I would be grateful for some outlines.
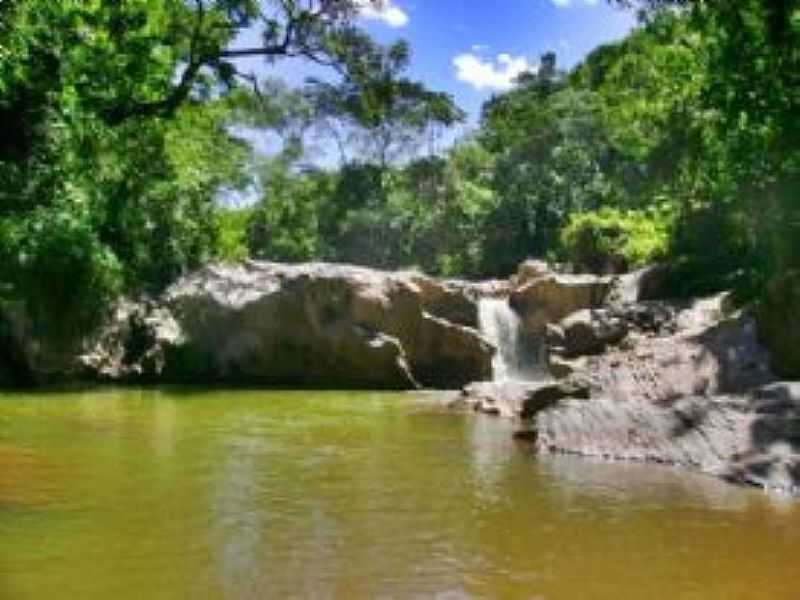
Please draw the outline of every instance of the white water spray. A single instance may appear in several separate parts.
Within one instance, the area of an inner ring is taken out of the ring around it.
[[[484,298],[479,301],[479,328],[483,336],[497,348],[492,364],[494,381],[532,380],[540,378],[540,348],[526,339],[520,318],[510,306],[507,299],[493,298]]]

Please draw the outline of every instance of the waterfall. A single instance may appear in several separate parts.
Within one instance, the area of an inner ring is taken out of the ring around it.
[[[541,345],[528,339],[524,332],[520,318],[510,306],[507,299],[486,298],[479,300],[479,326],[481,334],[496,347],[497,351],[492,361],[493,381],[533,380],[541,378]]]

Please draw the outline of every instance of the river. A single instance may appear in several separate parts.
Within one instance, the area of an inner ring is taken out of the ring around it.
[[[63,599],[438,598],[577,599],[745,599],[796,600],[800,595],[800,507],[797,503],[669,468],[558,457],[534,457],[527,446],[512,441],[512,423],[488,417],[448,414],[436,395],[310,392],[159,390],[101,390],[0,396],[0,599]]]

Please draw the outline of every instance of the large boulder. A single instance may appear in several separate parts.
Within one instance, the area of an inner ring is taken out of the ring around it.
[[[739,393],[774,380],[769,364],[769,354],[758,341],[754,318],[747,313],[731,314],[729,295],[722,294],[678,306],[665,303],[640,303],[625,307],[575,313],[557,325],[549,327],[547,338],[550,370],[553,376],[559,378],[575,374],[582,375],[592,382],[597,395],[623,399],[641,399],[662,402],[686,396]]]
[[[595,399],[590,402],[567,400],[537,415],[535,441],[538,451],[574,454],[620,460],[633,460],[689,467],[735,482],[751,484],[782,492],[800,494],[800,403],[796,389],[790,393],[775,392],[774,386],[762,395],[759,391],[743,396],[687,397],[667,405],[638,400]]]
[[[763,342],[771,350],[773,367],[781,376],[800,378],[800,271],[792,271],[770,282],[763,294],[758,312],[759,335]]]
[[[490,376],[493,348],[474,329],[442,317],[470,323],[472,310],[458,291],[443,289],[434,281],[417,274],[384,272],[358,267],[317,263],[293,266],[251,261],[237,266],[212,265],[175,283],[150,306],[124,314],[95,352],[85,354],[87,365],[107,378],[142,377],[155,380],[407,389],[419,386],[453,388]]]
[[[547,339],[549,344],[556,344],[550,346],[551,352],[556,352],[566,357],[574,357],[601,353],[607,346],[619,343],[628,334],[628,325],[623,319],[605,310],[597,310],[585,309],[576,312],[567,317],[558,325],[549,325]]]
[[[478,308],[475,300],[478,296],[472,293],[467,282],[455,281],[443,281],[435,279],[416,273],[408,273],[407,277],[410,284],[418,288],[423,309],[429,314],[456,324],[474,328],[478,328]],[[401,278],[404,274],[398,274]]]
[[[731,313],[730,296],[723,294],[683,304],[643,303],[612,307],[601,311],[580,311],[548,329],[547,342],[551,345],[550,366],[553,376],[587,381],[592,399],[588,402],[564,399],[535,413],[532,439],[540,452],[561,452],[617,459],[657,462],[695,468],[727,479],[793,492],[800,492],[800,386],[792,383],[775,383],[767,350],[759,344],[754,317],[746,312]],[[602,321],[613,317],[623,324],[629,333],[618,341],[603,337],[615,328],[602,329]]]
[[[517,276],[517,285],[510,295],[511,306],[520,314],[527,332],[532,335],[539,336],[543,334],[547,325],[560,321],[572,313],[581,309],[601,308],[611,288],[613,278],[590,275],[575,275],[559,274],[546,270],[543,263],[528,263],[524,264]]]

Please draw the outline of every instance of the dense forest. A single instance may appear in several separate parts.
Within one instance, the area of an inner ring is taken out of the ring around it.
[[[442,151],[442,134],[465,117],[452,98],[407,77],[412,50],[403,42],[381,47],[356,26],[358,3],[344,0],[191,0],[144,1],[7,0],[0,2],[0,299],[23,299],[42,328],[70,335],[88,329],[116,297],[156,292],[187,271],[209,261],[254,258],[281,261],[330,260],[392,268],[413,267],[435,275],[475,278],[507,275],[525,257],[540,257],[594,271],[620,270],[656,261],[669,265],[671,293],[679,296],[734,288],[743,301],[759,300],[769,285],[800,289],[800,9],[797,0],[763,0],[627,3],[640,12],[640,23],[625,40],[599,48],[567,73],[552,52],[541,57],[537,71],[521,75],[511,91],[494,96],[484,105],[478,128]],[[334,76],[295,88],[240,71],[238,58],[258,55],[269,61],[301,58],[329,66]],[[266,157],[250,144],[254,132],[280,139],[279,150]],[[251,49],[233,45],[239,31],[260,26],[263,44]],[[238,207],[229,201],[235,195],[258,196],[253,205]],[[337,160],[315,161],[319,147],[333,149]]]

